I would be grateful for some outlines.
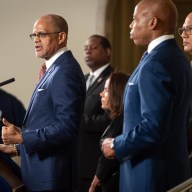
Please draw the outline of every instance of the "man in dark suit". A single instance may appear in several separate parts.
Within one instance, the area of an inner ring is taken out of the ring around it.
[[[192,12],[188,14],[183,24],[182,28],[179,28],[178,31],[181,36],[183,40],[184,51],[189,54],[192,55]],[[192,103],[191,103],[190,120],[187,132],[188,144],[188,148],[191,167],[191,175],[192,173]],[[192,60],[191,62],[191,68],[192,66]]]
[[[181,36],[183,40],[184,51],[187,53],[190,53],[188,54],[192,55],[192,12],[188,14],[186,18],[184,24],[183,22],[183,27],[178,29],[178,31]]]
[[[17,126],[21,126],[24,118],[25,114],[26,111],[24,106],[22,102],[17,98],[13,95],[7,92],[2,89],[0,89],[0,121],[4,117],[11,122],[12,122]],[[0,124],[2,127],[2,120]]]
[[[176,7],[171,0],[161,1],[163,0],[141,0],[134,9],[133,21],[130,25],[131,30],[130,35],[136,45],[148,46],[146,55],[141,61],[131,76],[126,87],[124,97],[124,119],[123,134],[113,139],[108,137],[103,143],[102,149],[106,157],[111,158],[115,157],[121,162],[120,169],[120,192],[164,192],[184,181],[190,177],[189,161],[187,147],[186,131],[188,122],[189,105],[192,97],[191,86],[192,88],[192,76],[189,62],[182,51],[178,46],[174,38],[174,34],[176,30],[178,14]]]
[[[5,118],[12,122],[17,126],[22,126],[22,124],[26,111],[24,106],[22,102],[16,97],[10,93],[7,92],[2,89],[0,89],[0,129],[3,127],[2,118]],[[16,186],[17,184],[21,184],[21,174],[20,167],[12,160],[11,156],[0,152],[0,170],[1,168],[0,176],[1,176],[12,186]],[[2,143],[1,137],[0,139],[0,143]]]
[[[80,130],[79,141],[79,187],[79,192],[84,192],[88,190],[94,177],[97,166],[98,158],[100,157],[101,153],[99,142],[102,134],[107,127],[111,121],[105,111],[101,107],[101,103],[100,94],[103,90],[105,82],[108,77],[112,71],[112,67],[110,65],[111,50],[111,46],[109,40],[103,36],[97,35],[92,35],[87,39],[84,49],[84,58],[87,65],[91,70],[89,74],[85,75],[87,86],[86,98],[83,119]],[[90,76],[94,76],[90,86]]]
[[[10,123],[5,119],[3,119],[4,126],[2,129],[2,137],[4,144],[17,144],[14,149],[11,145],[9,148],[5,145],[0,147],[5,152],[15,153],[21,155],[21,168],[23,180],[26,187],[29,191],[48,191],[77,192],[77,137],[83,111],[86,91],[85,80],[79,64],[67,48],[68,26],[64,18],[57,15],[50,14],[40,17],[34,24],[33,32],[30,36],[34,43],[36,57],[45,59],[46,71],[37,85],[33,93],[23,122],[23,126],[22,130]]]

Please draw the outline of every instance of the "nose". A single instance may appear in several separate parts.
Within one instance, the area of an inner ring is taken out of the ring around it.
[[[103,90],[100,94],[101,98],[103,96],[103,92],[104,92]]]
[[[129,26],[130,29],[132,29],[133,23],[133,21],[132,21]]]
[[[86,49],[84,51],[86,54],[91,52],[91,48],[90,47],[86,47]]]
[[[36,36],[35,36],[33,40],[35,43],[41,41],[40,37]]]
[[[181,35],[182,38],[186,38],[187,36],[187,34],[184,30]]]

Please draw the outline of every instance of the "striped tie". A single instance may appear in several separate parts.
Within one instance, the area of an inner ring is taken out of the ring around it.
[[[92,84],[93,83],[94,75],[89,75],[88,79],[86,85],[87,83],[87,89],[89,89],[89,88]]]

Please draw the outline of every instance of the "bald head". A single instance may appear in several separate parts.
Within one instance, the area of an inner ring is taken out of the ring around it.
[[[192,12],[188,14],[185,20],[185,21],[184,25],[186,24],[187,25],[191,25],[192,27]],[[184,27],[186,26],[182,26]]]
[[[67,42],[68,30],[68,25],[65,19],[62,17],[58,15],[53,14],[49,14],[47,15],[42,16],[38,19],[42,19],[48,24],[46,25],[50,25],[53,31],[60,31],[65,32],[66,36],[66,40]]]
[[[174,34],[177,28],[178,14],[177,9],[175,5],[172,1],[173,0],[142,0],[141,3],[143,6],[147,7],[147,11],[150,16],[152,17],[156,17],[157,19],[157,28],[165,34]]]
[[[130,38],[134,40],[135,44],[140,45],[147,45],[152,41],[157,38],[163,35],[165,35],[174,34],[177,28],[177,22],[178,16],[176,7],[174,3],[170,0],[141,0],[137,5],[135,8],[133,16],[133,21],[130,25],[131,30],[130,34]]]

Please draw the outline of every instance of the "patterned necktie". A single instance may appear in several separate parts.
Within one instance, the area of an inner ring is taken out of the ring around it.
[[[39,74],[39,81],[41,79],[46,71],[46,64],[44,63],[41,67]]]

